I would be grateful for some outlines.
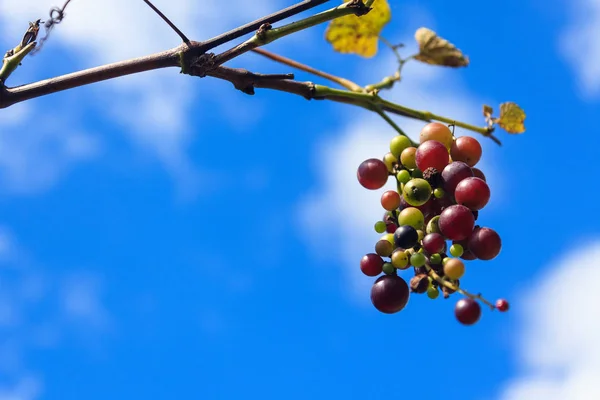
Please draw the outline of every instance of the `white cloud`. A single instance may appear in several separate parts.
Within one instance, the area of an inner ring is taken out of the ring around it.
[[[351,277],[351,287],[360,293],[358,298],[362,299],[373,281],[360,273],[359,260],[365,253],[374,251],[373,247],[379,235],[373,231],[373,224],[383,216],[383,210],[380,205],[380,197],[384,190],[396,188],[391,179],[386,187],[376,191],[369,191],[360,186],[356,178],[356,169],[363,160],[370,158],[381,158],[389,149],[389,141],[395,134],[392,128],[376,115],[361,111],[358,117],[345,119],[346,127],[341,136],[328,139],[319,144],[315,158],[315,170],[321,173],[319,187],[300,204],[300,222],[304,228],[306,237],[318,255],[333,257],[345,268],[345,274]],[[483,103],[465,89],[458,80],[456,71],[416,63],[407,63],[403,71],[404,79],[391,91],[382,92],[382,97],[418,110],[424,110],[466,122],[483,123],[480,110]],[[493,159],[494,147],[490,140],[480,138],[485,153],[478,167],[484,171],[493,193],[492,199],[485,209],[487,213],[493,211],[497,203],[494,199],[501,198],[502,185],[500,174],[496,173],[489,160]],[[387,76],[395,67],[394,57],[383,57],[382,63],[373,65],[369,69],[369,78]],[[401,127],[412,138],[418,141],[418,135],[425,122],[402,118],[395,118]],[[456,135],[478,135],[457,128]],[[411,36],[400,42],[407,43],[415,42]],[[410,46],[402,51],[413,55]],[[339,114],[345,117],[350,114],[346,111]],[[331,246],[332,239],[339,245]]]
[[[600,321],[597,317],[597,306],[600,302],[600,294],[597,289],[597,283],[600,279],[600,241],[573,248],[545,270],[543,277],[530,286],[528,293],[521,302],[520,325],[517,331],[519,339],[515,351],[518,356],[519,374],[507,383],[498,399],[502,400],[527,400],[537,398],[548,400],[595,400],[600,398],[600,341]]]
[[[600,45],[597,39],[600,35],[600,0],[577,0],[564,3],[568,5],[571,17],[568,25],[559,38],[559,50],[574,71],[577,76],[580,93],[588,98],[595,97],[600,94]]]
[[[203,93],[199,96],[190,90],[191,77],[180,75],[175,67],[167,70],[149,72],[121,78],[96,85],[95,93],[99,99],[90,99],[89,104],[97,104],[103,116],[113,118],[134,141],[160,161],[186,189],[192,189],[199,176],[186,153],[187,145],[198,129],[190,123],[191,115],[202,115],[203,111],[215,105],[214,97],[221,93],[211,93],[212,97]],[[180,43],[180,38],[142,2],[125,2],[118,0],[74,1],[69,4],[64,21],[55,27],[43,50],[37,56],[27,58],[26,63],[57,63],[53,56],[58,50],[76,55],[77,63],[67,71],[140,56],[174,47]],[[77,139],[80,145],[83,140],[79,133],[72,133],[63,126],[63,136],[56,137],[44,126],[36,130],[36,134],[25,137],[22,144],[13,140],[0,146],[10,150],[17,147],[13,158],[0,165],[0,172],[18,191],[45,188],[54,183],[65,169],[58,167],[81,159],[70,155],[53,151],[51,146],[38,136],[52,136],[52,144],[65,147]],[[192,39],[202,40],[276,10],[281,2],[277,0],[250,2],[243,0],[228,0],[226,8],[221,0],[212,0],[199,3],[191,0],[163,1],[154,3]],[[16,0],[0,0],[0,38],[20,38],[28,21],[47,16],[50,6],[47,0],[20,1]],[[46,115],[48,110],[23,106],[1,111],[4,125],[8,117],[14,122],[10,135],[21,140],[21,132],[32,128],[23,114]],[[51,159],[49,168],[32,169],[29,161],[41,155]],[[232,87],[225,95],[236,93]],[[64,135],[77,135],[76,139]]]

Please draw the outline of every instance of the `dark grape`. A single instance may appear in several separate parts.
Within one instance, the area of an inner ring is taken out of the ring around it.
[[[473,167],[480,160],[482,153],[482,149],[480,144],[475,138],[468,136],[462,136],[455,140],[451,147],[450,154],[454,161],[461,161],[466,163],[469,167]]]
[[[384,275],[377,279],[371,289],[371,300],[376,309],[383,313],[391,314],[401,311],[406,305],[409,298],[409,287],[404,279],[396,275]]]
[[[449,127],[441,123],[437,122],[431,122],[426,125],[420,132],[420,144],[430,140],[434,140],[440,142],[445,146],[449,151],[453,142],[453,135]]]
[[[376,190],[381,188],[387,183],[388,177],[388,170],[384,162],[378,159],[373,158],[363,161],[359,166],[357,172],[357,177],[360,184],[367,189],[372,190]]]
[[[473,176],[473,171],[466,163],[459,161],[454,161],[447,165],[442,171],[442,177],[444,182],[443,187],[447,194],[454,195],[455,187],[464,179]]]
[[[391,222],[387,224],[386,225],[386,232],[389,233],[394,233],[398,227],[395,223]]]
[[[448,207],[440,214],[440,218],[438,223],[441,234],[451,240],[460,240],[468,238],[473,230],[475,221],[472,213],[470,209],[462,205],[453,205]],[[469,249],[473,250],[471,246],[469,244]]]
[[[481,315],[481,308],[478,302],[470,298],[464,298],[459,300],[456,304],[455,309],[455,316],[459,322],[465,325],[472,325],[476,323],[479,319]]]
[[[500,312],[504,312],[508,311],[509,307],[509,304],[507,300],[503,299],[498,299],[495,304],[495,306]]]
[[[407,225],[398,227],[394,235],[394,241],[396,246],[404,249],[408,249],[413,247],[417,244],[418,240],[418,235],[417,231],[414,227]]]
[[[464,205],[472,210],[476,211],[485,207],[490,198],[490,191],[489,187],[485,181],[476,177],[469,177],[462,180],[456,187],[454,195],[457,203]]]
[[[480,169],[476,168],[472,168],[473,174],[474,176],[479,178],[485,181],[486,181],[486,178],[484,174]]]
[[[438,141],[430,140],[421,144],[417,149],[415,156],[415,161],[419,170],[423,171],[429,168],[434,168],[438,171],[442,171],[449,163],[449,158],[448,151],[444,145]]]
[[[361,270],[365,275],[370,276],[376,276],[382,273],[382,268],[384,261],[380,256],[374,253],[371,253],[364,255],[360,262],[360,266]]]
[[[429,233],[424,237],[422,242],[423,248],[426,252],[430,254],[439,253],[444,250],[445,240],[441,234],[437,233]]]
[[[481,260],[490,260],[496,257],[499,253],[501,249],[501,239],[497,232],[490,228],[482,227],[484,228],[478,228],[473,231],[468,240],[468,247],[474,256]]]

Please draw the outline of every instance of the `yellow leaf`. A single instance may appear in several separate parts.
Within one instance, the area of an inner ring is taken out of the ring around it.
[[[419,53],[414,59],[429,64],[443,66],[455,67],[468,66],[469,60],[463,53],[447,40],[440,37],[433,31],[424,27],[420,27],[415,33],[415,38],[419,46]]]
[[[523,133],[525,130],[524,121],[526,117],[524,110],[520,108],[517,104],[510,102],[505,102],[500,105],[500,116],[495,122],[508,133],[517,134]]]
[[[391,12],[390,7],[386,0],[375,0],[371,10],[363,16],[349,15],[334,19],[330,23],[325,33],[326,40],[331,43],[335,51],[346,54],[351,53],[367,58],[373,57],[377,53],[378,45],[378,38],[380,33],[383,28],[391,19]]]

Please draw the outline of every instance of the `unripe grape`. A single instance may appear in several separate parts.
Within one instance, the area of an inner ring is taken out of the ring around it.
[[[439,224],[440,215],[437,216],[434,216],[427,224],[426,228],[426,232],[427,234],[436,233],[440,233]]]
[[[421,130],[419,140],[420,138],[420,144],[430,140],[440,141],[446,148],[448,152],[450,149],[453,142],[453,135],[449,127],[441,123],[437,122],[429,123]]]
[[[400,248],[396,248],[393,252],[391,256],[391,260],[392,264],[395,268],[401,269],[405,269],[408,268],[409,264],[409,258],[405,251],[404,250]]]
[[[400,205],[401,201],[399,193],[393,190],[388,190],[382,194],[380,202],[383,208],[390,211],[397,209]]]
[[[429,262],[432,264],[440,264],[442,263],[442,259],[439,253],[434,253],[429,256]]]
[[[386,240],[380,240],[376,242],[375,247],[375,251],[379,256],[386,257],[390,256],[394,248],[395,247]]]
[[[396,174],[397,181],[403,184],[405,184],[411,179],[411,175],[409,171],[405,169],[403,169]]]
[[[409,225],[413,227],[418,230],[424,228],[424,217],[422,212],[418,209],[414,207],[409,207],[404,209],[399,213],[398,217],[398,221],[400,225]]]
[[[411,256],[410,260],[410,264],[415,267],[421,267],[425,264],[427,260],[425,256],[421,253],[416,253]]]
[[[414,147],[408,147],[402,151],[400,158],[400,161],[403,166],[409,169],[413,169],[417,167],[415,160],[415,154],[417,149]]]
[[[440,188],[435,188],[437,189],[434,189],[433,193],[435,197],[435,198],[440,199],[444,197],[445,195],[445,194],[444,190]]]
[[[382,221],[377,221],[374,226],[375,231],[380,234],[385,232],[386,230],[386,223]]]
[[[402,194],[405,201],[412,206],[420,206],[425,204],[430,198],[432,193],[432,189],[430,185],[426,180],[419,178],[413,178],[404,186]]]
[[[469,167],[473,167],[480,160],[482,153],[482,149],[480,144],[475,138],[468,136],[463,136],[456,139],[452,145],[450,152],[451,157],[455,161],[461,161],[466,163]]]
[[[398,160],[391,152],[384,154],[383,161],[386,166],[389,173],[393,172],[394,167]]]
[[[431,299],[436,299],[439,295],[439,289],[436,287],[432,286],[428,288],[427,292],[427,296]]]
[[[452,280],[459,279],[464,275],[465,271],[465,266],[462,260],[455,258],[451,258],[443,265],[444,275]]]
[[[385,262],[382,267],[382,271],[387,275],[394,275],[396,274],[396,270],[394,266],[390,263],[389,262]]]
[[[392,154],[398,158],[399,158],[403,150],[409,147],[412,145],[410,140],[408,137],[401,135],[396,135],[390,142],[390,150]]]
[[[453,244],[450,248],[449,250],[451,255],[455,257],[461,257],[464,251],[463,247],[459,244]]]

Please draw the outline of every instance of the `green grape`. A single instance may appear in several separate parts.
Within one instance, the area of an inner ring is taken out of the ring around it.
[[[389,262],[385,262],[382,267],[383,272],[388,275],[396,274],[396,270],[394,266]]]
[[[430,255],[429,259],[431,264],[440,264],[442,263],[442,259],[440,254],[439,253],[435,253],[431,255]]]
[[[422,212],[418,208],[414,207],[407,207],[400,212],[398,216],[398,221],[400,226],[407,225],[411,226],[417,230],[424,228],[424,216]]]
[[[388,172],[393,172],[394,166],[398,161],[398,159],[391,153],[386,153],[383,158],[383,161],[386,166],[388,170]]]
[[[444,197],[445,195],[445,191],[441,188],[435,188],[433,192],[435,198],[440,199]]]
[[[394,245],[394,235],[393,233],[389,233],[384,235],[379,239],[382,240],[386,240],[391,243],[393,247]]]
[[[418,240],[419,242],[423,240],[424,236],[424,234],[423,230],[418,229],[417,232],[418,236]]]
[[[383,221],[377,221],[374,226],[375,231],[380,234],[385,232],[386,230],[386,223]]]
[[[432,189],[429,183],[425,180],[421,178],[413,178],[403,187],[402,194],[406,202],[410,205],[416,207],[420,206],[424,204],[429,200],[432,193]]]
[[[412,255],[410,259],[410,264],[415,267],[420,267],[424,265],[425,265],[426,261],[427,261],[425,256],[421,253],[417,252]]]
[[[414,178],[423,178],[423,172],[417,168],[416,167],[413,171],[412,169],[411,176]]]
[[[405,269],[409,266],[408,261],[409,259],[405,251],[401,249],[395,249],[391,256],[391,262],[393,266],[399,269]]]
[[[408,169],[412,169],[416,168],[415,154],[417,149],[416,147],[410,146],[403,150],[400,156],[400,160],[402,165]]]
[[[399,171],[396,175],[397,180],[401,183],[405,184],[411,179],[411,175],[409,171],[405,169]]]
[[[438,215],[434,217],[428,222],[426,229],[426,234],[435,233],[440,233],[439,224],[439,222],[440,216]]]
[[[464,251],[464,249],[462,245],[458,244],[452,244],[449,250],[451,255],[455,257],[460,257],[463,255]]]
[[[393,138],[390,142],[390,150],[393,155],[397,157],[399,157],[403,150],[411,146],[412,145],[410,139],[407,137],[402,135],[398,135]]]
[[[444,257],[446,258],[443,258],[442,263],[443,266],[445,266],[447,262],[451,260],[453,258],[448,257]]]
[[[436,287],[430,286],[427,291],[427,296],[431,299],[436,299],[439,295],[439,289]]]

